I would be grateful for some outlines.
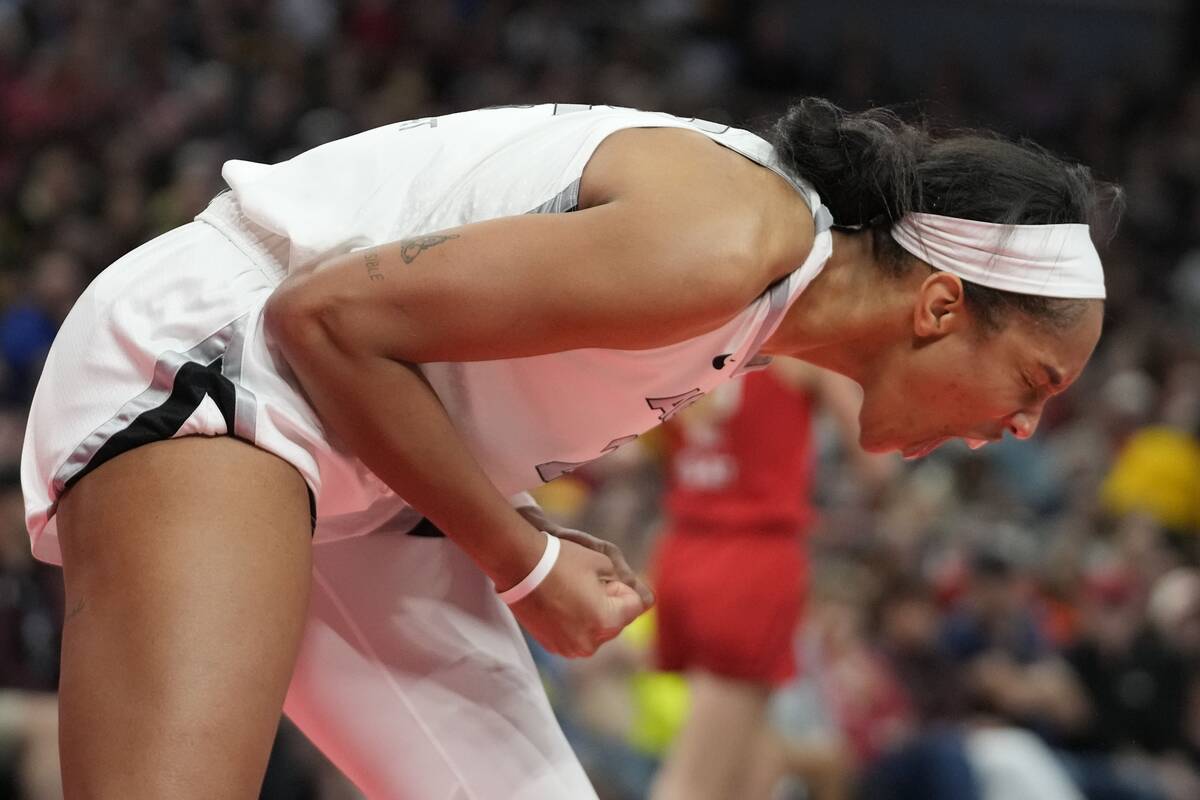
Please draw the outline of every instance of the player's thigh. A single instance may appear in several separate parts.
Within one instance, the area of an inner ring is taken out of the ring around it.
[[[766,717],[766,709],[772,688],[767,684],[748,681],[715,674],[701,668],[688,672],[688,680],[690,704],[688,727],[695,735],[720,740],[731,738],[743,743],[753,738]]]
[[[314,585],[304,640],[285,708],[286,713],[369,798],[422,798],[534,800],[588,800],[596,796],[555,719],[525,643],[510,612],[498,600],[491,582],[461,551],[446,539],[416,537],[392,530],[314,547]]]
[[[750,751],[765,720],[766,704],[770,690],[768,686],[724,677],[701,670],[688,672],[689,710],[687,719],[673,744],[667,760],[656,781],[652,795],[655,800],[722,800],[740,795],[750,758]]]
[[[291,466],[271,454],[230,438],[187,437],[141,446],[98,467],[65,494],[57,511],[65,574],[67,619],[64,631],[61,689],[61,738],[64,780],[68,797],[240,798],[256,796],[298,646],[308,596],[311,554],[309,506],[304,482]]]

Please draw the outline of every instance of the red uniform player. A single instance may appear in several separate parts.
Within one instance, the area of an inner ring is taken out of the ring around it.
[[[853,383],[786,358],[768,369],[727,385],[668,424],[668,489],[665,501],[669,522],[654,558],[652,578],[657,596],[657,654],[660,668],[687,673],[691,690],[691,713],[655,785],[654,800],[707,796],[767,796],[769,788],[758,781],[754,745],[768,735],[766,705],[771,691],[795,674],[793,639],[802,611],[808,581],[804,537],[816,514],[810,501],[815,463],[813,413],[819,403],[830,410],[850,453],[875,481],[886,477],[894,464],[868,456],[856,447],[858,394]]]
[[[661,667],[675,672],[699,667],[732,678],[777,685],[795,672],[791,644],[804,596],[805,563],[801,536],[814,515],[809,499],[813,468],[812,423],[813,394],[768,369],[727,385],[707,404],[682,415],[679,424],[668,425],[670,454],[666,504],[671,526],[659,544],[653,581],[659,601],[659,658]]]

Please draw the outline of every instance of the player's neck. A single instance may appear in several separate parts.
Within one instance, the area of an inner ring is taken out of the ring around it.
[[[904,310],[910,306],[903,282],[888,277],[876,266],[871,235],[863,233],[852,234],[834,230],[831,256],[823,269],[791,306],[783,322],[762,349],[762,353],[792,356],[843,374],[861,383],[881,354],[907,333],[909,323]]]

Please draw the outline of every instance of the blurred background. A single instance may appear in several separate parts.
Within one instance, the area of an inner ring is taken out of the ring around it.
[[[60,574],[30,560],[16,472],[26,408],[57,326],[87,282],[121,253],[193,217],[223,186],[219,166],[230,157],[270,162],[373,125],[491,105],[561,101],[632,106],[754,127],[782,111],[790,97],[817,93],[853,110],[883,104],[951,126],[983,126],[1036,141],[1124,185],[1128,208],[1116,236],[1102,245],[1109,285],[1106,333],[1092,364],[1074,387],[1049,407],[1035,439],[972,451],[952,446],[864,483],[826,415],[814,419],[816,517],[805,533],[811,561],[806,614],[796,638],[801,670],[771,712],[793,755],[780,798],[928,797],[948,745],[989,781],[989,798],[1035,798],[1004,782],[1015,766],[1052,762],[1082,798],[1200,798],[1200,9],[1184,0],[922,0],[832,3],[743,0],[410,0],[0,0],[0,798],[56,798],[55,691],[62,606]],[[552,701],[604,799],[641,798],[688,702],[679,683],[652,670],[650,620],[581,663],[540,656]],[[637,568],[646,568],[662,519],[663,447],[653,438],[547,486],[540,498],[563,521],[619,543]],[[357,795],[285,724],[263,790],[267,798],[352,798]]]

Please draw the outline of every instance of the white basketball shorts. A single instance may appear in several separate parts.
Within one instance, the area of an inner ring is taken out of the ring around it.
[[[250,256],[210,223],[195,221],[155,238],[118,260],[94,280],[66,318],[50,351],[31,407],[21,464],[27,521],[35,557],[61,564],[54,513],[58,497],[75,482],[106,461],[142,444],[184,435],[234,435],[282,457],[298,469],[315,495],[321,486],[316,454],[329,449],[316,415],[285,376],[286,367],[263,341],[262,307],[284,274],[278,262]]]

